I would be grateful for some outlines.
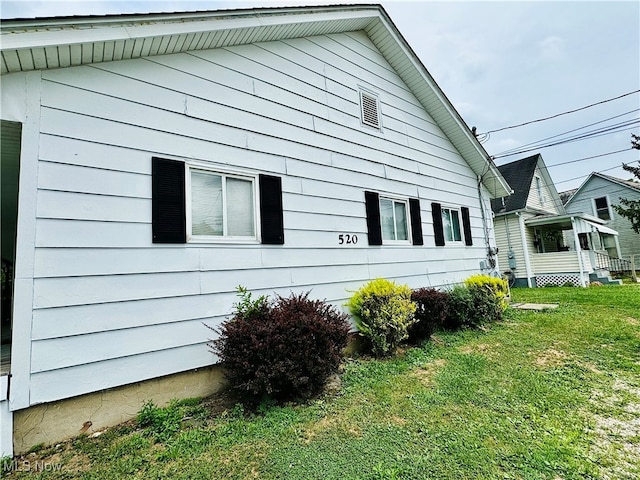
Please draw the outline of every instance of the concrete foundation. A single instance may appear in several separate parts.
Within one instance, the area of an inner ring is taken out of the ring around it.
[[[134,418],[145,402],[151,400],[159,406],[166,406],[171,400],[198,397],[206,397],[222,390],[226,384],[221,366],[213,366],[192,371],[177,374],[59,401],[34,406],[26,409],[13,412],[13,449],[15,455],[27,452],[33,446],[39,444],[51,445],[84,433],[89,434]]]
[[[0,377],[0,458],[13,455],[12,443],[13,415],[9,408],[8,393],[8,376],[4,375]]]

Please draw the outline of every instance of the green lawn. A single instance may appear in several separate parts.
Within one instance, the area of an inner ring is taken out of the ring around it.
[[[634,479],[640,477],[640,284],[617,287],[519,289],[511,291],[514,302],[559,303],[558,309],[541,312],[508,310],[505,321],[482,331],[438,333],[421,348],[409,348],[392,360],[350,359],[345,366],[342,391],[338,396],[319,399],[305,405],[280,407],[265,406],[259,414],[246,414],[238,407],[212,417],[205,405],[187,401],[169,411],[149,409],[150,416],[157,419],[156,427],[141,428],[132,423],[113,429],[97,438],[81,438],[57,448],[46,448],[26,459],[58,465],[59,472],[10,472],[7,478],[72,478],[309,479]]]

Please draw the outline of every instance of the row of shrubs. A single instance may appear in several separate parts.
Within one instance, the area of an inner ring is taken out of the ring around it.
[[[351,327],[348,316],[326,302],[308,299],[308,293],[270,299],[265,296],[255,298],[244,288],[238,286],[239,300],[234,306],[233,316],[222,324],[219,330],[210,327],[219,336],[207,345],[223,364],[230,386],[244,403],[256,405],[266,400],[279,401],[310,398],[321,392],[328,377],[337,371],[341,363]],[[412,289],[385,279],[372,280],[352,295],[347,304],[360,335],[364,337],[370,353],[378,357],[392,355],[403,341],[419,344],[428,339],[436,329],[474,328],[486,323],[500,320],[506,307],[507,283],[503,280],[478,274],[466,280],[464,284],[443,291],[432,288]]]

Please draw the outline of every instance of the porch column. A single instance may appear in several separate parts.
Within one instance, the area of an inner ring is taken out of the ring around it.
[[[616,247],[617,256],[618,258],[622,258],[621,252],[618,235],[615,235],[613,236]]]
[[[522,244],[524,256],[525,267],[528,287],[531,289],[532,285],[531,277],[532,279],[532,270],[529,255],[529,251],[526,239],[526,233],[524,221],[524,217],[518,212],[516,214],[518,217]]]
[[[586,283],[584,279],[584,272],[585,270],[583,264],[582,254],[582,250],[580,244],[575,217],[571,217],[572,230],[574,235],[574,239],[576,247],[576,251],[578,256],[578,262],[580,273],[580,284],[582,287],[586,287]]]

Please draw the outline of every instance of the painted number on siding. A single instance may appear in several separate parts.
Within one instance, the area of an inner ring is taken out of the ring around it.
[[[353,234],[339,234],[338,237],[338,241],[339,245],[353,245],[357,244],[358,240],[358,239],[357,235]]]

